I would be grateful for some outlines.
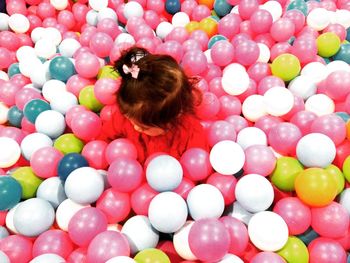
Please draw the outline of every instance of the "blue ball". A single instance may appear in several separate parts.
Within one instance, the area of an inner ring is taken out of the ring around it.
[[[300,11],[306,16],[308,13],[308,8],[306,2],[303,1],[305,0],[295,0],[293,1],[288,5],[287,10],[291,10],[296,9]]]
[[[19,63],[14,63],[10,65],[8,69],[8,75],[10,78],[15,75],[21,73],[19,69]]]
[[[22,188],[20,184],[13,178],[8,176],[0,176],[0,211],[2,211],[10,209],[20,202],[22,192]]]
[[[17,106],[13,106],[9,109],[8,114],[8,120],[11,125],[15,127],[21,128],[21,123],[24,116],[23,111],[21,111]]]
[[[344,122],[346,122],[350,119],[350,115],[346,112],[335,112],[336,115],[342,118]]]
[[[350,26],[347,30],[346,40],[350,42]]]
[[[51,106],[45,101],[41,99],[34,99],[28,102],[27,102],[24,108],[24,115],[30,122],[34,124],[36,119],[40,113],[47,110],[51,110]]]
[[[222,17],[230,13],[230,12],[233,7],[229,4],[228,4],[226,0],[215,0],[214,3],[214,10],[216,14],[220,17]]]
[[[167,0],[165,3],[165,8],[168,13],[173,15],[174,14],[180,11],[181,9],[181,5],[179,0]]]
[[[350,44],[342,44],[339,50],[335,55],[333,58],[335,60],[340,60],[345,62],[349,64],[350,64]]]
[[[211,37],[208,42],[208,49],[211,49],[213,45],[217,42],[221,40],[227,40],[227,38],[225,36],[221,35],[215,35]]]
[[[64,156],[60,161],[58,165],[58,174],[60,179],[64,182],[67,178],[71,172],[81,167],[87,167],[89,166],[88,162],[85,157],[84,158],[81,154],[75,153],[69,153]]]
[[[315,239],[319,237],[319,235],[311,228],[310,227],[307,231],[302,234],[297,236],[297,237],[303,241],[306,246],[307,246]]]
[[[51,60],[49,67],[49,71],[52,78],[55,79],[65,82],[73,75],[76,73],[74,65],[70,59],[66,57],[62,56],[58,56]]]

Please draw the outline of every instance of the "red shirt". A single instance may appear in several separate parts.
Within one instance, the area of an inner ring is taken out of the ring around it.
[[[97,138],[108,142],[118,138],[127,138],[134,144],[138,152],[138,160],[143,164],[147,157],[156,152],[164,152],[178,159],[187,149],[197,147],[209,151],[209,146],[207,141],[207,137],[203,128],[199,121],[195,116],[189,115],[185,115],[180,119],[178,127],[162,135],[156,136],[149,136],[143,133],[141,133],[135,130],[132,124],[119,110],[118,105],[114,105],[110,106],[107,106],[102,110],[101,115],[102,122],[103,122],[101,135]]]

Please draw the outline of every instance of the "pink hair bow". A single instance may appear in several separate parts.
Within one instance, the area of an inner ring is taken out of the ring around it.
[[[138,76],[140,69],[136,64],[132,64],[131,68],[130,66],[129,68],[128,66],[124,64],[122,68],[125,74],[131,74],[132,77],[136,79],[138,78]]]

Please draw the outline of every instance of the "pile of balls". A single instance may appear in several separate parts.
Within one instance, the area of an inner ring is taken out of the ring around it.
[[[350,64],[350,2],[346,0],[197,0],[138,0],[125,2],[120,0],[7,0],[7,14],[0,12],[0,263],[79,263],[167,263],[171,262],[272,263],[342,263],[349,262],[350,236]],[[211,152],[198,148],[189,148],[179,160],[163,152],[148,157],[145,163],[139,163],[135,145],[123,137],[108,143],[97,139],[101,132],[102,123],[109,115],[121,79],[111,66],[123,50],[135,44],[152,52],[172,55],[182,66],[188,75],[199,77],[198,88],[203,92],[203,100],[196,110],[208,136]]]

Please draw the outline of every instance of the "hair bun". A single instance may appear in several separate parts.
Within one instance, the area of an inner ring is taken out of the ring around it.
[[[127,65],[129,67],[133,66],[131,65],[135,63],[136,63],[141,59],[149,54],[149,53],[146,49],[139,47],[134,46],[122,52],[121,56],[115,63],[114,67],[119,73],[122,77],[128,77],[126,76],[128,75],[123,72],[123,65]]]

